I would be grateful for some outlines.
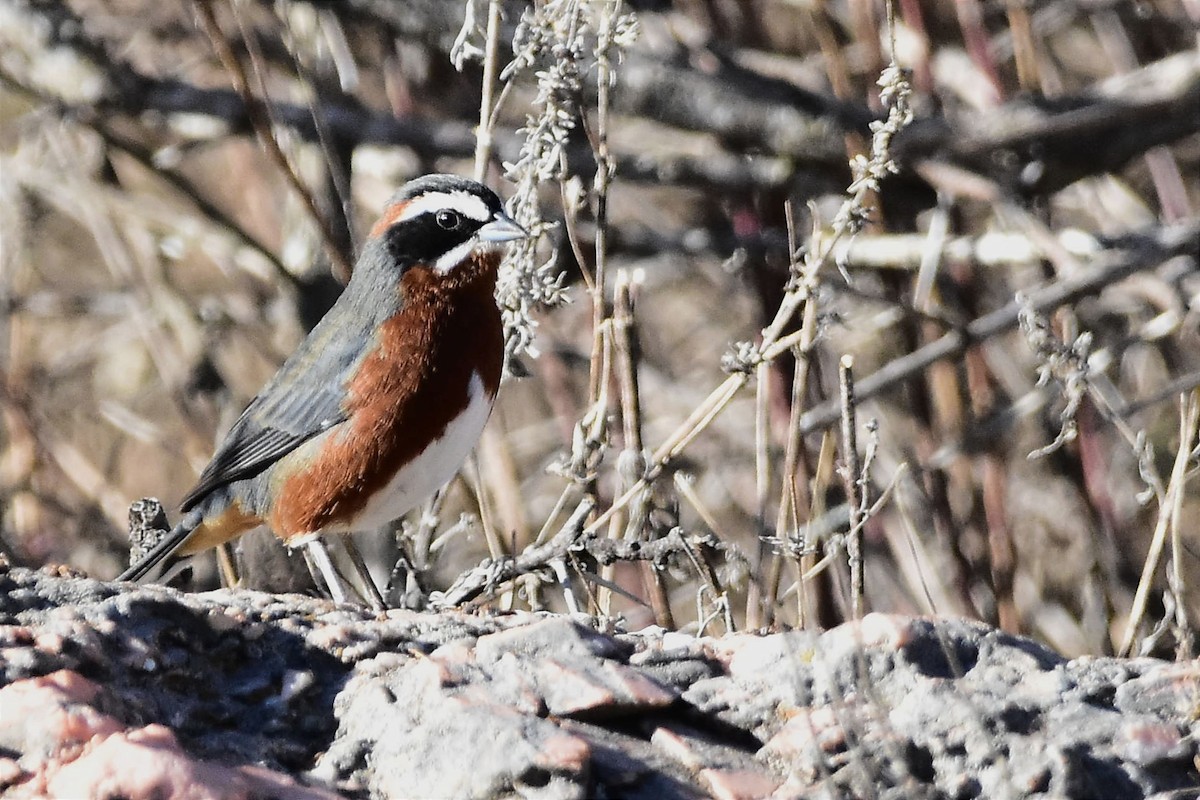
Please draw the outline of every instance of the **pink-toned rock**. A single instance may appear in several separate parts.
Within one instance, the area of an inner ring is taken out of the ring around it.
[[[194,759],[183,751],[171,730],[159,724],[129,731],[120,721],[90,705],[102,698],[102,688],[72,671],[61,670],[46,676],[18,681],[0,689],[0,745],[24,754],[20,762],[6,759],[0,765],[0,787],[10,787],[14,796],[67,798],[82,797],[122,797],[131,800],[166,798],[173,800],[238,800],[269,796],[285,796],[305,800],[328,800],[338,795],[304,787],[287,775],[256,767],[250,768],[227,767]]]
[[[1177,725],[1144,720],[1134,720],[1122,726],[1114,745],[1123,758],[1142,765],[1152,765],[1162,761],[1180,758],[1186,754],[1182,746],[1182,737]],[[1196,691],[1200,691],[1199,684]]]
[[[558,772],[575,773],[585,773],[592,754],[591,748],[583,738],[564,733],[560,735],[550,736],[542,741],[542,746],[536,758],[537,766]]]
[[[684,765],[691,770],[700,770],[704,765],[702,757],[691,744],[688,738],[673,730],[663,727],[657,727],[651,736],[651,743],[670,758]]]
[[[849,654],[867,649],[877,649],[889,652],[895,652],[914,641],[917,635],[917,626],[922,625],[923,619],[874,612],[864,616],[861,621],[845,623],[822,634],[820,638],[820,650],[823,658],[840,659]]]
[[[701,779],[716,800],[751,800],[768,797],[780,786],[782,780],[764,771],[705,769],[700,772]]]
[[[787,713],[788,718],[783,727],[762,748],[759,755],[786,762],[796,759],[814,759],[817,750],[826,753],[834,753],[846,746],[846,734],[833,707],[824,706],[815,708],[800,708]]]
[[[46,676],[18,681],[0,689],[0,746],[25,754],[34,760],[59,758],[70,754],[96,737],[114,733],[123,727],[118,721],[88,705],[98,695],[99,687],[73,672],[61,670]],[[33,764],[25,763],[25,768],[31,768]]]
[[[320,776],[324,784],[363,798],[413,797],[672,798],[926,798],[1060,797],[1066,800],[1134,800],[1197,785],[1196,664],[1118,658],[1065,659],[1036,642],[974,622],[876,615],[820,634],[803,631],[698,638],[660,632],[608,634],[574,616],[399,612],[376,616],[310,598],[236,591],[191,596],[169,590],[63,579],[0,565],[0,676],[10,684],[0,692],[0,754],[0,792],[6,797],[86,795],[213,797],[327,797],[300,784],[299,775]],[[101,687],[81,678],[104,675]]]
[[[88,749],[86,753],[52,773],[45,782],[46,793],[52,797],[121,797],[130,800],[155,800],[160,797],[175,800],[251,800],[262,797],[283,796],[297,800],[335,800],[340,795],[303,786],[288,776],[258,767],[229,767],[192,759],[180,747],[173,733],[162,725],[153,725],[109,736]]]

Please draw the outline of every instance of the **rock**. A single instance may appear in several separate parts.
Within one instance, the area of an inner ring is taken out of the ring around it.
[[[1136,798],[1198,786],[1198,666],[1145,659],[1086,658],[1068,662],[1039,644],[968,621],[873,615],[829,631],[697,637],[657,629],[608,635],[591,629],[584,618],[522,613],[495,616],[394,610],[382,615],[303,596],[224,591],[191,595],[164,588],[109,584],[52,572],[0,568],[0,790],[7,796],[235,797],[722,798]]]

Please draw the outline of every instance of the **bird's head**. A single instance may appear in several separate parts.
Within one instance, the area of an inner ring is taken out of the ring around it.
[[[433,174],[410,181],[398,190],[371,231],[371,244],[381,247],[391,263],[403,270],[416,266],[423,266],[440,275],[450,275],[460,266],[470,262],[478,255],[496,254],[500,245],[527,236],[526,231],[504,212],[500,199],[493,191],[479,182],[453,175]]]

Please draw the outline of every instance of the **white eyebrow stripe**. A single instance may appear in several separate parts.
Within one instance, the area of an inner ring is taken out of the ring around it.
[[[460,191],[453,192],[430,192],[409,200],[404,206],[401,214],[396,221],[400,222],[409,220],[424,213],[447,209],[456,211],[468,218],[482,223],[490,220],[493,214],[484,201],[476,195]]]

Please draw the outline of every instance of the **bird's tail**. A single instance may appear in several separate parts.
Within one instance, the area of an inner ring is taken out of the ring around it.
[[[140,559],[117,577],[117,581],[140,581],[162,564],[168,561],[183,545],[204,519],[203,512],[198,508],[190,512],[161,540],[144,553]],[[169,567],[169,563],[163,566]]]

